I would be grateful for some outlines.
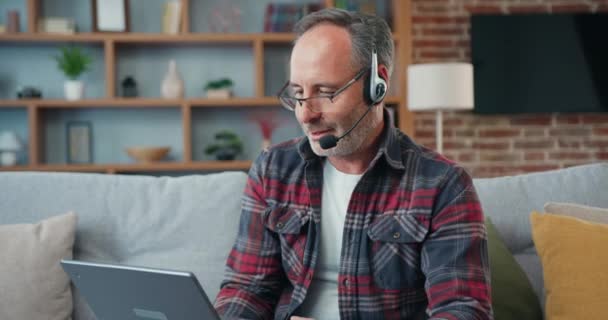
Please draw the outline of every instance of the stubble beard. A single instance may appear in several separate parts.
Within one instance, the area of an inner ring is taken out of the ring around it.
[[[342,157],[350,155],[360,150],[367,139],[373,131],[380,123],[373,115],[367,114],[361,121],[350,133],[343,138],[339,140],[335,147],[328,149],[321,148],[319,141],[312,141],[309,136],[309,142],[314,153],[319,156],[324,157]],[[336,138],[343,134],[354,125],[357,120],[367,111],[368,106],[363,106],[360,108],[356,108],[340,125],[328,126],[337,130]],[[303,127],[304,132],[308,132],[307,130]],[[371,109],[369,113],[374,112]]]

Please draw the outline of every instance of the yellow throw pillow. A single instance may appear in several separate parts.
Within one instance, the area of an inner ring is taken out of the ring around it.
[[[543,268],[546,299],[545,311],[547,320],[574,319],[608,319],[608,309],[606,305],[608,298],[608,225],[589,222],[572,217],[532,212],[530,219],[532,230],[532,237],[541,260]]]

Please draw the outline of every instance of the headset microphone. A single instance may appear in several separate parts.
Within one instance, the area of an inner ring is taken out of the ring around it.
[[[339,137],[337,137],[333,135],[326,135],[322,137],[319,141],[320,145],[322,149],[330,149],[336,146],[338,141],[343,138],[351,132],[361,121],[369,112],[372,108],[373,107],[368,107],[366,111],[350,129],[345,133]]]

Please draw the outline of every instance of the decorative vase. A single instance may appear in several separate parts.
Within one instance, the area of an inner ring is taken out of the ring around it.
[[[71,101],[76,100],[81,100],[84,95],[84,84],[82,81],[76,80],[67,80],[64,84],[64,91],[65,97],[66,99]]]
[[[177,70],[176,62],[173,59],[169,61],[169,66],[166,74],[162,83],[161,89],[162,97],[168,99],[178,99],[183,97],[184,89],[184,84],[182,79]]]
[[[17,164],[17,153],[14,151],[0,151],[0,166],[13,166]]]

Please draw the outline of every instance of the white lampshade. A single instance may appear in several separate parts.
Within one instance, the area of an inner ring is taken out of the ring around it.
[[[466,63],[430,63],[411,65],[408,68],[408,108],[413,111],[450,110],[469,110],[474,108],[473,69],[472,64]]]
[[[22,146],[15,132],[10,131],[6,131],[4,132],[0,132],[0,151],[20,151]]]

